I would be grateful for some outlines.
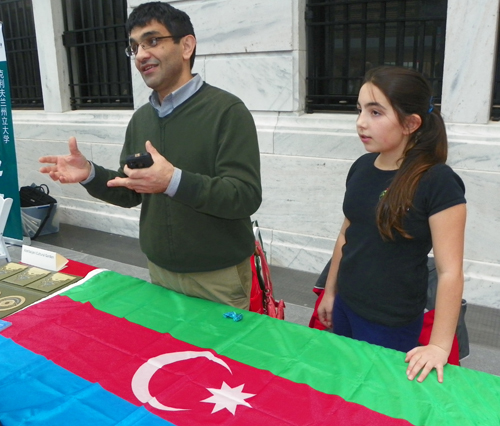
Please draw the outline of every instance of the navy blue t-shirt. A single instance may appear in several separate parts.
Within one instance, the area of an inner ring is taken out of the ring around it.
[[[404,230],[414,238],[406,239],[394,230],[394,241],[383,240],[376,225],[376,208],[381,195],[388,187],[397,172],[377,169],[374,164],[378,154],[372,153],[362,156],[354,162],[347,176],[346,189],[343,206],[344,215],[351,222],[345,233],[346,243],[343,247],[337,282],[338,292],[350,308],[367,320],[389,326],[402,326],[408,324],[417,318],[425,309],[428,277],[427,258],[432,246],[429,217],[448,208],[465,202],[465,187],[460,177],[448,166],[444,164],[435,165],[424,174],[416,190],[412,208],[406,214],[403,222]]]

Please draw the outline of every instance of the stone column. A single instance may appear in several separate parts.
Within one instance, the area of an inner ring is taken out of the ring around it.
[[[45,112],[62,112],[70,110],[70,95],[68,69],[66,51],[63,45],[62,36],[64,30],[62,4],[61,0],[37,0],[33,2],[33,9],[37,42],[44,106]]]
[[[448,0],[448,4],[442,104],[442,112],[446,123],[462,123],[485,124],[489,122],[493,88],[493,81],[496,63],[496,51],[500,0]]]

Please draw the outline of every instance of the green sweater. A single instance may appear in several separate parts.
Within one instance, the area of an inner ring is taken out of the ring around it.
[[[252,254],[254,250],[254,237],[252,231],[250,217],[259,207],[262,197],[260,177],[260,158],[256,131],[252,116],[240,99],[226,92],[205,83],[200,90],[166,117],[160,119],[155,109],[148,103],[135,112],[128,126],[118,172],[95,166],[96,177],[84,186],[91,195],[104,201],[123,207],[132,207],[142,203],[140,221],[140,240],[141,248],[151,262],[173,272],[199,272],[216,270],[236,265]],[[125,176],[123,170],[126,156],[145,150],[144,145],[147,140],[169,161],[176,167],[182,170],[182,177],[176,194],[172,198],[163,194],[140,194],[125,188],[108,188],[105,182],[117,176]]]

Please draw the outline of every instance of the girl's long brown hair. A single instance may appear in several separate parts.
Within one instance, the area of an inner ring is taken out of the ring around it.
[[[393,107],[401,125],[405,126],[406,118],[413,114],[419,115],[422,121],[421,125],[410,137],[400,162],[400,166],[384,197],[379,202],[376,213],[378,230],[384,239],[394,240],[394,230],[406,238],[413,238],[404,230],[403,223],[405,214],[412,206],[412,202],[418,185],[424,173],[434,165],[446,162],[447,158],[448,144],[445,124],[439,112],[434,108],[432,100],[432,90],[428,82],[423,75],[414,70],[400,67],[384,66],[368,70],[363,83],[371,83],[381,90]]]

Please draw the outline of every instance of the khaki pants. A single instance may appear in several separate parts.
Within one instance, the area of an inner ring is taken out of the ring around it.
[[[166,270],[149,261],[148,266],[152,283],[189,296],[201,298],[228,305],[238,308],[248,310],[250,303],[250,295],[252,283],[252,274],[250,262],[250,257],[243,262],[235,266],[219,270],[207,272],[187,273],[177,273]]]

